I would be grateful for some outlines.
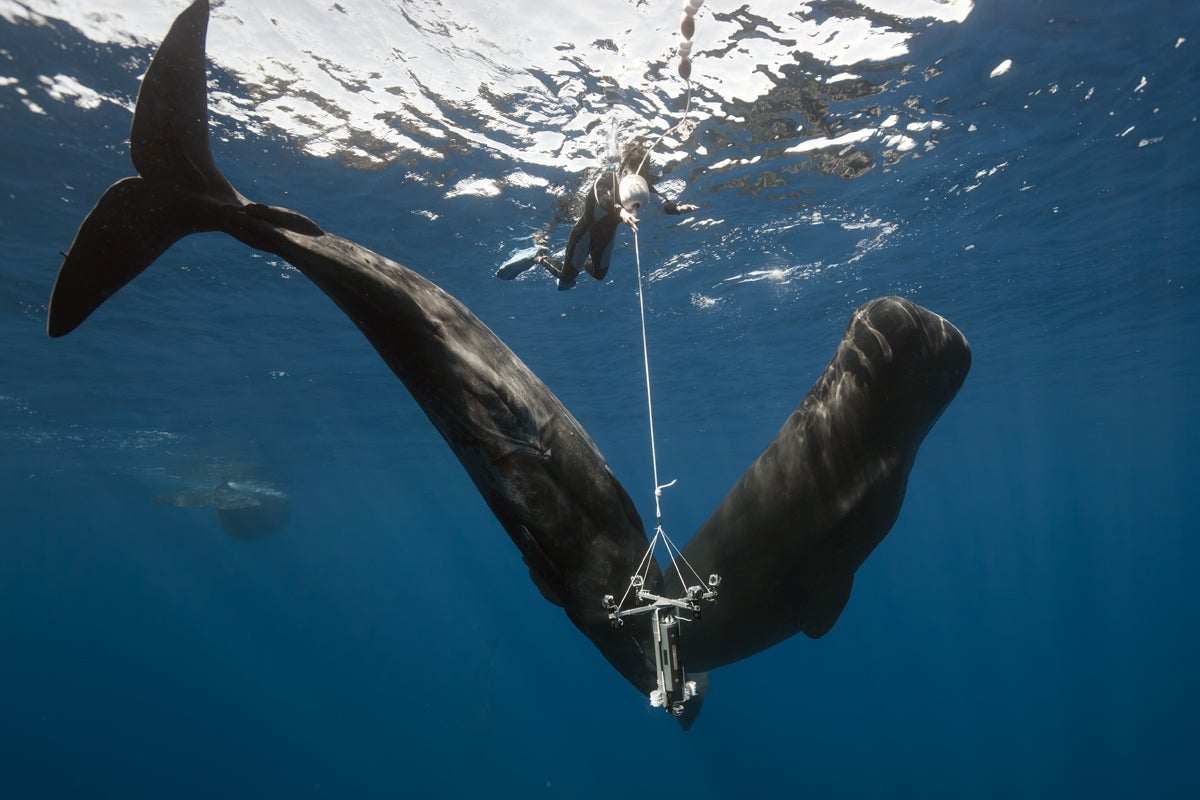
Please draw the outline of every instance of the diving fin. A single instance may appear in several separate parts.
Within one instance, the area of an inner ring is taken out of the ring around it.
[[[530,246],[515,253],[496,271],[495,276],[503,280],[512,280],[538,264],[539,256],[544,254],[544,249],[536,246]]]

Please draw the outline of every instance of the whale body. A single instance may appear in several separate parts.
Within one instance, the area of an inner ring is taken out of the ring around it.
[[[176,20],[144,75],[129,140],[136,174],[110,186],[84,220],[58,273],[49,304],[47,331],[54,338],[69,333],[186,234],[221,231],[253,248],[280,255],[325,292],[356,326],[409,391],[445,440],[522,556],[532,580],[546,599],[560,606],[616,670],[645,695],[655,689],[657,677],[650,631],[643,625],[613,626],[601,598],[622,593],[649,548],[645,527],[628,495],[585,430],[537,376],[462,303],[416,272],[322,228],[299,212],[249,201],[218,170],[210,148],[205,61],[209,0],[195,0]],[[962,333],[941,317],[900,297],[872,300],[855,311],[838,351],[801,404],[684,549],[689,562],[723,576],[720,602],[687,630],[681,650],[699,685],[708,685],[704,672],[747,657],[799,632],[818,638],[832,627],[849,597],[853,573],[893,526],[918,446],[966,378],[971,351]],[[671,593],[684,589],[651,562],[644,572],[646,589]],[[699,712],[701,698],[695,698],[681,720],[686,728]]]

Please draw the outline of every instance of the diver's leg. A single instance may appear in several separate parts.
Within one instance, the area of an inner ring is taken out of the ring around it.
[[[539,254],[535,259],[535,263],[539,263],[558,279],[558,288],[560,291],[571,288],[575,283],[575,278],[579,273],[568,263],[557,261],[543,254]]]
[[[589,220],[590,215],[585,213],[574,225],[569,236],[564,258],[559,276],[559,290],[572,288],[578,275],[586,266],[592,244],[592,226]]]
[[[608,272],[614,247],[616,228],[593,232],[591,244],[590,259],[587,270],[596,280],[603,280]]]

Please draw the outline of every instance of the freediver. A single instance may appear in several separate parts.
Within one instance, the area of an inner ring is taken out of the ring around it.
[[[495,274],[502,279],[511,280],[535,265],[542,265],[557,278],[559,291],[572,288],[579,273],[584,271],[601,281],[609,269],[615,235],[621,222],[627,223],[636,233],[639,221],[638,212],[648,205],[652,196],[660,203],[666,214],[677,215],[698,210],[698,205],[674,202],[658,192],[650,173],[649,152],[642,138],[638,137],[628,142],[618,162],[595,176],[584,195],[584,207],[569,236],[562,261],[549,257],[546,245],[555,222],[551,222],[534,236],[536,253],[533,257],[511,261],[500,268]]]

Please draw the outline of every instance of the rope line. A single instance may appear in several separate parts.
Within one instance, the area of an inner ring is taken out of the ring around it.
[[[692,97],[692,84],[689,78],[686,82],[687,90],[685,108],[679,122],[662,132],[647,148],[635,172],[640,174],[651,153],[668,135],[677,133],[685,140],[690,132],[688,127],[691,101]]]
[[[646,552],[629,582],[617,608],[623,608],[631,592],[644,586],[652,564],[654,551],[661,538],[681,587],[689,586],[680,567],[680,561],[687,567],[697,582],[702,584],[703,580],[667,535],[663,527],[661,502],[662,490],[676,484],[676,479],[662,485],[659,477],[653,407],[644,293],[644,281],[640,258],[640,244],[637,230],[634,226],[633,231],[643,352],[656,521],[655,534]],[[680,60],[678,70],[687,87],[685,107],[679,122],[662,132],[647,148],[635,172],[640,174],[651,152],[669,135],[677,133],[686,138],[691,131],[689,118],[693,92],[691,79],[691,39],[694,29],[694,16],[705,0],[684,0],[680,32],[683,40],[678,50]],[[609,139],[613,157],[613,196],[617,198],[617,166],[619,157],[616,148],[615,119]]]
[[[656,525],[661,531],[662,521],[662,514],[660,501],[662,489],[674,484],[674,480],[664,486],[659,480],[651,387],[650,368],[648,353],[648,343],[643,286],[643,276],[640,261],[640,251],[638,233],[634,230],[635,259],[637,271],[639,308],[640,312],[647,402],[648,412],[656,518]]]
[[[650,560],[654,551],[655,546],[663,530],[659,528],[655,536],[630,580],[622,597],[620,603],[616,606],[619,608],[624,608],[626,600],[637,583],[635,579],[640,577],[642,586],[649,571]]]
[[[704,582],[697,571],[684,556],[682,552],[666,535],[664,530],[663,534],[664,540],[669,545],[669,551],[673,551],[672,558],[672,563],[675,567],[681,586],[686,587],[687,583],[678,565],[679,560],[686,566],[698,583]]]
[[[647,550],[630,580],[616,608],[624,608],[630,594],[635,588],[640,589],[645,586],[648,578],[652,555],[660,539],[663,543],[679,581],[680,587],[687,589],[689,583],[679,565],[679,561],[683,563],[694,578],[696,584],[703,585],[704,581],[696,570],[670,538],[660,524],[656,529],[655,535],[650,542]]]
[[[680,31],[683,41],[679,48],[679,74],[685,81],[687,89],[684,111],[679,121],[661,134],[646,149],[635,173],[640,173],[652,151],[670,134],[680,132],[686,137],[692,96],[691,67],[690,55],[694,28],[694,16],[705,0],[684,0]],[[662,490],[674,484],[676,480],[664,485],[659,482],[652,398],[642,270],[640,260],[640,249],[637,228],[633,228],[638,284],[638,293],[642,338],[650,438],[657,530],[666,538],[662,528],[662,514],[660,501]],[[612,132],[611,145],[615,152],[615,126]],[[614,168],[614,197],[616,197],[616,176]],[[674,545],[667,538],[669,554]]]
[[[660,483],[657,460],[656,435],[655,437],[646,319],[643,287],[644,283],[640,260],[640,246],[637,232],[634,230],[635,261],[637,271],[639,308],[641,320],[643,352],[650,437],[652,468],[655,490],[656,531],[647,553],[647,557],[652,553],[659,539],[663,541],[672,565],[675,569],[681,586],[686,586],[687,582],[679,566],[680,560],[685,564],[697,581],[701,580],[699,574],[683,555],[681,550],[670,540],[663,527],[661,505],[660,501],[662,490],[676,484],[674,479],[665,484]],[[645,556],[638,569],[638,574],[648,564]]]
[[[677,67],[678,74],[686,83],[687,91],[685,109],[679,122],[661,134],[648,149],[638,170],[639,173],[650,153],[668,134],[678,131],[686,138],[688,132],[685,128],[690,110],[692,95],[691,71],[692,67],[691,55],[695,23],[695,17],[705,0],[683,0],[680,24],[680,43],[676,49],[679,59]]]

